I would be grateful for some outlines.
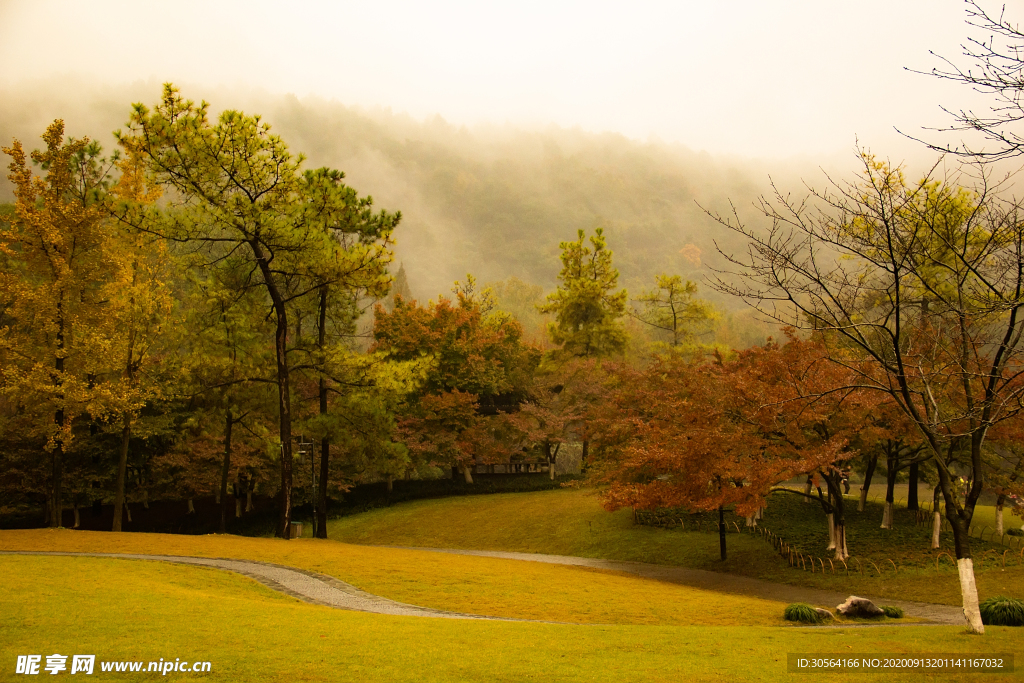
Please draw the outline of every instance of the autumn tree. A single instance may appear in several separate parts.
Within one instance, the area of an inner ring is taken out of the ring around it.
[[[158,182],[174,189],[176,200],[158,234],[178,242],[194,244],[203,248],[212,267],[228,256],[243,254],[249,265],[246,287],[263,292],[275,322],[274,339],[280,446],[280,512],[278,536],[290,537],[292,473],[292,388],[288,354],[289,308],[292,302],[325,285],[379,291],[382,296],[389,282],[385,267],[390,260],[390,236],[399,219],[399,214],[372,213],[364,206],[355,214],[367,223],[350,226],[352,194],[340,172],[328,169],[300,171],[302,157],[293,157],[284,143],[259,116],[249,116],[237,111],[224,111],[215,124],[208,117],[208,104],[184,100],[171,84],[165,85],[162,100],[151,110],[141,104],[134,105],[127,131],[120,138],[144,155]],[[354,228],[368,237],[343,246],[336,236]]]
[[[23,424],[44,444],[49,456],[48,518],[51,526],[61,526],[64,474],[76,419],[86,413],[100,420],[107,414],[113,400],[109,385],[97,380],[108,368],[111,329],[104,287],[110,277],[111,231],[101,200],[111,167],[101,159],[101,148],[87,139],[64,139],[64,121],[56,120],[44,132],[45,149],[26,154],[19,140],[2,150],[11,157],[9,176],[16,196],[16,215],[0,225],[0,247],[10,268],[0,271],[0,297],[4,311],[4,323],[0,330],[0,354],[3,392],[9,397]],[[36,176],[30,168],[29,159],[46,171],[43,177]]]
[[[540,359],[539,351],[523,342],[521,328],[515,320],[500,311],[486,311],[492,304],[477,295],[475,281],[469,278],[465,286],[456,286],[456,301],[442,297],[425,308],[398,298],[393,311],[389,312],[382,307],[376,309],[373,350],[390,361],[408,362],[429,356],[433,366],[425,373],[419,390],[411,397],[403,424],[407,434],[406,443],[414,452],[434,461],[458,467],[468,482],[472,482],[472,468],[477,459],[506,459],[501,447],[481,425],[516,409],[523,399],[531,376]]]
[[[765,316],[826,332],[830,357],[841,363],[852,353],[867,362],[857,366],[857,384],[889,396],[913,424],[932,453],[954,540],[966,619],[973,631],[983,633],[968,530],[985,483],[984,444],[990,428],[1017,413],[1024,385],[1020,381],[1024,291],[1024,228],[1015,202],[1002,198],[983,173],[968,188],[960,185],[965,175],[907,183],[901,170],[864,153],[862,177],[856,182],[835,185],[831,191],[813,193],[809,201],[795,201],[780,193],[759,205],[768,222],[764,230],[746,226],[735,217],[716,216],[725,227],[747,237],[750,247],[745,255],[726,254],[741,279],[716,282],[719,289],[745,298]],[[957,441],[965,442],[969,455],[965,473],[971,483],[964,497],[955,495],[956,472],[947,465],[946,452]],[[910,305],[924,290],[931,301],[926,316]]]

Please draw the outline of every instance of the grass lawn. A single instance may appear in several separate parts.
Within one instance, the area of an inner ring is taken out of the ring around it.
[[[142,562],[87,558],[3,556],[0,561],[4,590],[0,591],[0,680],[14,680],[15,659],[22,654],[96,654],[96,672],[89,680],[153,679],[154,674],[101,674],[101,661],[176,659],[211,661],[213,670],[207,674],[168,674],[172,677],[226,681],[590,681],[620,683],[635,681],[788,681],[786,653],[993,653],[1020,650],[1020,633],[1009,628],[990,627],[984,637],[967,636],[957,627],[921,627],[812,630],[763,626],[601,626],[465,621],[360,614],[309,605],[278,595],[248,579],[217,570]],[[857,674],[857,681],[920,681],[920,673]],[[978,674],[943,674],[930,680],[977,680]],[[1020,679],[1019,675],[985,674],[983,680],[993,683]],[[849,674],[818,674],[813,680],[849,681]],[[521,594],[520,602],[532,601],[534,594]]]
[[[905,509],[897,509],[895,530],[880,530],[881,509],[856,513],[856,502],[851,503],[849,545],[853,554],[875,553],[876,565],[893,556],[900,569],[884,568],[880,577],[872,571],[859,574],[821,574],[792,568],[758,536],[747,533],[728,534],[728,561],[719,562],[717,534],[635,525],[630,511],[606,512],[599,505],[596,492],[583,488],[460,499],[416,501],[329,522],[329,537],[349,543],[534,552],[648,562],[722,571],[778,582],[881,597],[958,605],[961,601],[957,572],[947,558],[941,559],[938,571],[930,558],[908,564],[907,557],[931,558],[938,554],[927,550],[928,527],[914,525]],[[777,495],[766,512],[765,524],[794,543],[804,544],[807,551],[826,558],[827,535],[821,506],[805,504],[790,496]],[[1024,598],[1024,567],[1011,561],[1005,569],[992,556],[978,571],[978,589],[982,598],[1000,594]],[[978,557],[997,546],[989,543],[975,542]],[[896,555],[907,543],[920,549],[909,555]],[[945,533],[946,551],[951,553],[951,541]]]
[[[598,624],[781,625],[784,603],[717,593],[613,572],[566,566],[395,549],[354,546],[333,541],[261,539],[227,536],[193,536],[53,530],[0,530],[0,550],[47,550],[185,555],[250,559],[306,569],[336,577],[372,593],[411,604],[465,613],[560,622]]]

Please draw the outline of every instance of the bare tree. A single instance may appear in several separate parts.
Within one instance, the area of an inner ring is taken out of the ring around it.
[[[968,532],[984,479],[982,449],[989,427],[1020,412],[1024,363],[1020,340],[1024,331],[1024,231],[1017,202],[1004,199],[982,171],[973,176],[962,170],[940,179],[935,166],[921,181],[908,185],[901,169],[862,152],[863,173],[855,183],[836,183],[799,201],[777,191],[756,206],[768,220],[763,230],[743,224],[734,208],[731,217],[709,212],[720,224],[748,238],[746,254],[722,254],[736,269],[719,272],[711,284],[721,291],[740,296],[768,318],[819,333],[827,343],[831,359],[855,370],[857,385],[887,393],[919,431],[935,458],[947,518],[952,526],[965,614],[972,630],[983,633]],[[953,442],[969,444],[967,464],[958,472],[944,456]],[[959,476],[966,476],[966,491],[959,484]]]
[[[970,109],[942,108],[956,121],[951,126],[933,129],[941,132],[976,132],[991,146],[987,149],[961,141],[958,145],[945,145],[919,140],[934,150],[971,157],[977,160],[992,161],[1016,157],[1024,154],[1024,137],[1016,129],[1024,120],[1024,104],[1021,99],[1024,89],[1024,30],[1006,18],[1004,4],[997,15],[982,8],[976,0],[967,0],[967,24],[984,32],[988,36],[978,39],[969,37],[962,47],[963,57],[970,63],[966,68],[950,59],[936,55],[943,65],[925,73],[942,79],[965,84],[975,91],[990,96],[992,101],[987,110],[979,114]]]

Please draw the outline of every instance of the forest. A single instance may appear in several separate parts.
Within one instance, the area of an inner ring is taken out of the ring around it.
[[[919,177],[859,149],[860,173],[798,201],[782,191],[761,198],[753,223],[680,186],[647,201],[644,193],[668,179],[635,172],[644,153],[615,139],[596,149],[590,140],[575,156],[539,147],[537,165],[514,167],[413,144],[394,147],[389,163],[424,174],[435,199],[381,205],[349,184],[344,170],[309,164],[334,142],[294,135],[294,151],[263,116],[192,101],[168,83],[155,104],[129,106],[109,152],[96,139],[69,135],[61,118],[48,123],[34,152],[18,139],[5,146],[13,201],[0,213],[0,515],[37,515],[39,523],[56,527],[85,506],[113,505],[112,531],[129,528],[133,506],[214,496],[220,506],[220,528],[249,511],[253,495],[274,499],[277,535],[289,539],[298,492],[315,501],[317,535],[324,538],[331,505],[360,483],[459,476],[469,485],[482,466],[542,462],[553,479],[559,457],[579,452],[582,479],[600,486],[606,509],[737,511],[753,527],[772,492],[785,491],[822,507],[836,561],[850,556],[844,497],[852,473],[863,479],[861,505],[877,469],[885,472],[885,524],[891,524],[896,480],[933,485],[934,541],[945,518],[953,531],[965,611],[972,629],[982,631],[968,532],[981,494],[995,495],[998,533],[1004,534],[1003,509],[1019,515],[1024,492],[1019,445],[1024,372],[1021,354],[1024,242],[1019,203],[983,168],[935,166]],[[452,245],[451,262],[474,265],[445,291],[432,289],[450,266],[431,268],[431,256]],[[415,230],[420,211],[452,227],[439,248],[429,230]],[[509,256],[516,274],[497,280],[495,263]],[[690,216],[711,236],[675,227]],[[603,165],[621,170],[603,178]]]

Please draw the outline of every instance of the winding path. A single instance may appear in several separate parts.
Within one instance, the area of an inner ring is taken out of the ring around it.
[[[457,619],[473,619],[511,621],[531,621],[527,620],[457,613],[405,604],[368,593],[330,576],[275,564],[246,560],[185,556],[106,553],[25,551],[0,551],[0,555],[27,555],[68,556],[157,561],[216,568],[233,572],[249,577],[272,589],[306,602],[335,608],[381,614]],[[586,567],[621,572],[710,591],[722,592],[785,602],[805,602],[830,606],[842,603],[848,596],[835,592],[774,583],[751,578],[702,570],[644,563],[529,553],[403,547],[403,549]],[[967,625],[960,608],[945,605],[885,599],[872,601],[902,608],[907,616],[924,619],[934,624]]]
[[[215,568],[233,572],[249,577],[270,588],[308,603],[349,610],[391,615],[428,617],[452,619],[476,619],[510,621],[520,620],[449,612],[400,603],[362,591],[351,585],[329,576],[281,565],[245,560],[184,556],[108,553],[26,551],[0,551],[0,555],[63,556],[155,561]]]

